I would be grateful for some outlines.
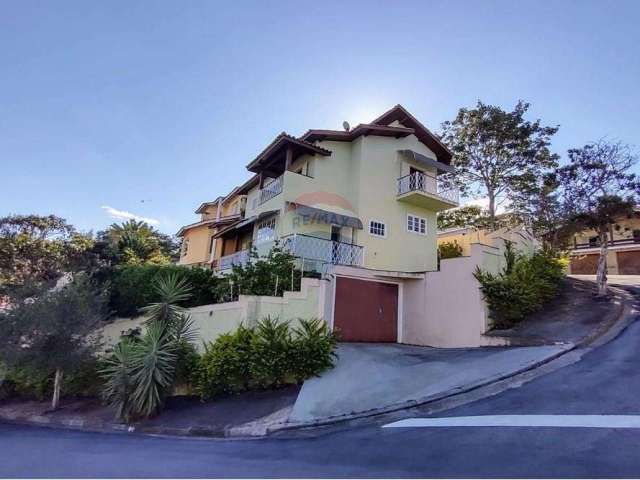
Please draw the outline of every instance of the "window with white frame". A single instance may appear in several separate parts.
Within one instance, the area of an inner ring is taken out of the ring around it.
[[[369,224],[369,233],[374,236],[381,237],[386,237],[386,225],[384,222],[377,220],[371,220]]]
[[[188,252],[189,240],[188,238],[184,238],[181,247],[181,255],[182,257],[186,256]]]
[[[424,218],[412,215],[407,215],[407,230],[411,232],[417,233],[422,235],[426,235],[426,219]]]
[[[256,236],[256,244],[263,243],[269,241],[275,240],[276,236],[276,217],[272,217],[262,221],[258,224],[258,228]]]

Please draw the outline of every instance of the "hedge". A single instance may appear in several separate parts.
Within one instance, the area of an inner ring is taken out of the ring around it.
[[[564,267],[562,261],[555,253],[548,250],[541,250],[528,257],[515,252],[512,244],[508,242],[504,253],[506,265],[502,272],[495,275],[477,268],[474,275],[481,285],[481,290],[488,305],[493,323],[493,328],[509,328],[521,321],[528,315],[538,310],[557,295],[564,275]]]
[[[210,269],[196,267],[192,268],[174,265],[142,265],[138,266],[119,266],[112,269],[106,278],[110,285],[110,295],[109,306],[116,315],[122,317],[130,317],[138,315],[140,308],[158,301],[158,296],[153,287],[155,279],[162,275],[179,274],[185,277],[192,286],[191,297],[181,306],[188,307],[218,303],[220,296],[218,292],[221,280],[215,277]]]
[[[205,344],[205,352],[200,358],[198,370],[193,380],[197,392],[204,400],[225,394],[233,394],[248,390],[274,388],[291,384],[297,384],[326,370],[333,367],[335,358],[336,336],[323,321],[317,319],[307,320],[299,320],[299,327],[291,328],[288,322],[281,322],[267,317],[258,323],[256,328],[239,327],[236,331],[222,335],[216,341]]]

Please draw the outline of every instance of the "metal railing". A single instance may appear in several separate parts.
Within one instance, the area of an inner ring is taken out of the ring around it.
[[[364,261],[364,247],[353,244],[300,234],[294,234],[282,238],[281,240],[283,247],[296,257],[306,260],[311,260],[320,262],[326,264],[332,264],[356,266],[362,266]]]
[[[242,265],[246,264],[249,260],[249,250],[243,250],[230,255],[225,256],[221,257],[217,265],[217,269],[221,271],[230,269],[235,265]]]
[[[268,185],[264,187],[260,190],[259,204],[261,205],[269,200],[273,198],[282,192],[284,175],[281,175]]]
[[[622,239],[612,240],[608,240],[607,244],[608,246],[629,245],[636,244],[640,243],[640,236],[635,238]],[[585,243],[574,243],[574,249],[576,250],[594,248],[599,248],[601,244],[599,240],[598,241]]]
[[[397,179],[398,195],[402,195],[414,191],[419,191],[440,197],[452,203],[459,204],[459,191],[455,188],[444,188],[437,183],[437,179],[420,172],[416,172]]]

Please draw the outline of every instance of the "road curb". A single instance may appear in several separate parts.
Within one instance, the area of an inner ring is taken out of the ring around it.
[[[565,348],[521,368],[428,396],[396,403],[382,407],[344,415],[326,417],[307,422],[277,422],[260,424],[254,423],[216,429],[208,426],[171,427],[130,425],[110,422],[91,422],[79,417],[57,419],[41,415],[22,415],[0,414],[0,420],[5,423],[108,433],[134,433],[157,436],[164,436],[218,439],[260,439],[273,434],[306,430],[387,415],[419,407],[427,407],[449,401],[461,399],[466,395],[472,394],[473,398],[467,401],[476,401],[512,387],[507,385],[500,391],[491,390],[484,395],[477,395],[481,390],[507,382],[511,379],[531,373],[572,352],[579,350],[589,351],[614,339],[632,323],[630,294],[625,290],[611,287],[619,300],[619,306],[612,319],[576,344],[567,344]]]

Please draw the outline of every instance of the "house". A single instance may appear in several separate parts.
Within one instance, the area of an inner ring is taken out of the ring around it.
[[[473,273],[478,265],[498,268],[501,257],[498,247],[473,244],[469,257],[438,262],[436,220],[437,212],[459,206],[458,191],[442,188],[438,181],[438,174],[454,171],[451,165],[452,154],[435,135],[402,106],[397,105],[369,123],[342,130],[310,129],[299,138],[282,132],[246,166],[252,177],[231,192],[234,198],[242,199],[244,209],[237,218],[224,225],[219,222],[225,217],[201,217],[201,221],[180,231],[188,244],[185,255],[185,264],[193,245],[189,231],[206,227],[209,231],[198,244],[201,252],[193,261],[208,262],[222,276],[234,266],[248,262],[250,249],[266,254],[276,242],[296,257],[300,268],[317,272],[319,279],[304,279],[301,291],[288,294],[278,302],[278,316],[289,318],[316,316],[325,320],[332,329],[339,330],[342,341],[389,342],[448,347],[468,347],[497,344],[495,339],[483,335],[492,325]],[[275,301],[272,297],[243,298],[231,305],[210,307],[208,313],[218,326],[244,318],[249,325]],[[208,211],[211,216],[222,200],[217,200]]]
[[[609,234],[607,260],[607,273],[613,275],[640,275],[640,211],[631,218],[620,218],[615,226],[611,227]],[[569,274],[596,274],[600,248],[600,243],[597,233],[592,230],[585,230],[573,236],[570,246],[570,254]]]
[[[494,230],[487,228],[482,228],[471,226],[451,228],[439,231],[437,235],[437,240],[438,246],[445,243],[450,243],[459,245],[462,252],[462,256],[469,256],[472,244],[495,245],[498,240],[507,240],[513,243],[516,250],[522,253],[529,254],[533,253],[538,246],[539,242],[525,225],[518,224],[511,226],[498,228]]]
[[[235,190],[225,197],[218,197],[215,201],[202,203],[194,213],[201,215],[199,221],[183,227],[175,234],[182,239],[179,259],[177,264],[187,266],[198,266],[210,268],[223,253],[222,246],[215,238],[216,233],[227,226],[238,222],[243,217],[245,198],[235,194]]]
[[[419,272],[436,269],[436,212],[458,206],[458,193],[454,190],[442,190],[437,183],[437,173],[452,171],[450,164],[451,154],[437,138],[401,106],[397,106],[369,124],[362,124],[348,131],[324,130],[308,130],[300,139],[281,132],[246,168],[255,175],[237,191],[247,199],[244,221],[218,232],[217,236],[225,245],[235,245],[235,249],[227,247],[218,267],[223,270],[236,263],[246,261],[250,244],[263,251],[269,248],[276,239],[286,246],[310,268],[318,269],[333,265],[345,265],[370,269],[406,272]]]

